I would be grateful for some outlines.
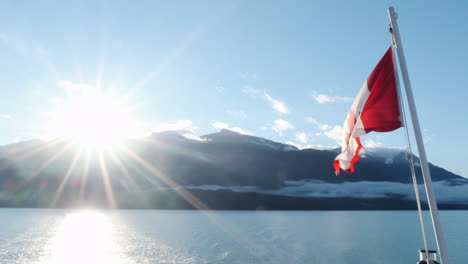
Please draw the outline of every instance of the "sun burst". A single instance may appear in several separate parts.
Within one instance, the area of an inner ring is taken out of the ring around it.
[[[138,127],[136,119],[132,115],[132,109],[125,97],[96,90],[71,94],[68,98],[57,100],[52,116],[47,127],[49,134],[55,137],[61,137],[70,139],[86,149],[96,150],[99,151],[110,148],[122,143],[126,139],[135,135]]]

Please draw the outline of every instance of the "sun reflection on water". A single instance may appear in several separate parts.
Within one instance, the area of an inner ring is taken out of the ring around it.
[[[55,236],[47,247],[47,251],[50,252],[46,260],[41,262],[45,264],[59,264],[67,263],[72,264],[85,263],[89,264],[94,263],[113,263],[117,264],[124,263],[121,257],[120,247],[114,238],[114,227],[112,222],[108,217],[101,213],[93,211],[80,211],[82,212],[71,213],[65,216],[63,221],[58,228]]]

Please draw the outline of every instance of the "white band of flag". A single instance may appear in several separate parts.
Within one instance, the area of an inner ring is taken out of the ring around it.
[[[345,136],[342,146],[342,152],[335,158],[334,165],[336,174],[339,174],[340,169],[350,173],[354,172],[354,163],[359,160],[359,152],[362,147],[359,137],[372,131],[381,132],[388,132],[400,128],[402,124],[400,117],[400,108],[396,83],[394,61],[392,48],[391,46],[374,69],[359,92],[349,112],[344,124]]]

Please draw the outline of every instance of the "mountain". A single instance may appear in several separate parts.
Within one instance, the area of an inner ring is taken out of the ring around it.
[[[76,144],[58,140],[47,142],[32,140],[0,147],[0,205],[10,207],[65,207],[84,206],[136,208],[189,209],[194,208],[229,209],[415,209],[414,192],[406,153],[403,149],[369,148],[364,150],[353,174],[342,173],[336,177],[331,164],[340,149],[302,149],[258,137],[245,135],[228,130],[199,137],[183,131],[170,131],[155,133],[143,138],[128,140],[121,147],[101,152],[82,150]],[[441,207],[451,209],[468,208],[468,179],[452,173],[440,167],[430,164],[436,194]],[[421,172],[417,172],[418,183],[422,183]],[[422,194],[424,188],[419,184]]]

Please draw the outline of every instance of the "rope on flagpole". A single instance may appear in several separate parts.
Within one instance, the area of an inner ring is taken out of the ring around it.
[[[403,125],[405,132],[405,137],[407,145],[406,153],[406,157],[409,163],[412,176],[413,185],[415,193],[418,211],[423,240],[425,250],[428,252],[428,247],[427,238],[423,216],[418,185],[415,171],[413,155],[412,152],[410,139],[404,105],[401,95],[402,92],[399,81],[398,69],[395,67],[395,76],[399,102],[400,106],[400,110],[402,117]],[[396,48],[396,43],[394,39],[391,25],[389,25],[390,32],[392,40],[392,45]],[[396,58],[394,53],[394,49],[392,49],[394,64],[396,67]],[[426,254],[426,258],[428,259],[429,254]]]
[[[389,7],[388,12],[392,31],[392,35],[397,51],[400,68],[405,88],[409,111],[413,125],[416,143],[418,149],[420,164],[430,212],[437,245],[441,259],[441,264],[448,264],[448,261],[445,242],[443,238],[442,229],[439,217],[437,205],[434,192],[432,185],[432,181],[430,173],[429,164],[426,156],[421,130],[418,119],[416,108],[409,78],[408,71],[399,32],[398,24],[396,18],[395,12],[393,7]],[[426,257],[429,253],[426,248]],[[418,187],[415,191],[417,195]],[[414,163],[413,165],[413,171],[414,169]]]
[[[409,162],[412,176],[413,183],[416,199],[418,210],[420,224],[423,238],[424,246],[426,253],[426,255],[427,261],[429,257],[428,250],[427,235],[426,237],[425,227],[422,210],[418,185],[415,170],[414,162],[409,135],[409,132],[406,123],[407,125],[405,113],[403,116],[405,124],[405,130],[407,145],[407,158]]]

